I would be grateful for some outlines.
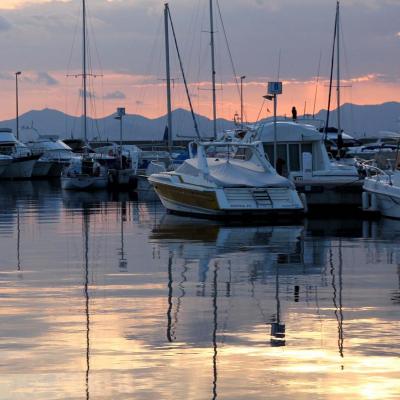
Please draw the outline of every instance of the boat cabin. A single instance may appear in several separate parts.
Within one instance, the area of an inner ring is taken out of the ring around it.
[[[299,172],[310,168],[314,171],[328,170],[331,162],[323,141],[323,135],[313,126],[287,121],[278,121],[276,125],[277,147],[277,172],[283,176],[287,176],[293,172]],[[274,123],[266,123],[260,130],[259,139],[263,142],[265,152],[272,165],[274,165]]]

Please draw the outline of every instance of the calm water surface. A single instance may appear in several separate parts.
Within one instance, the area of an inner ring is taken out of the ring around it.
[[[374,222],[351,219],[308,219],[291,226],[233,226],[167,215],[160,204],[138,201],[125,194],[115,198],[110,194],[63,193],[56,184],[29,183],[0,183],[0,399],[280,399],[400,399],[400,393],[400,222],[386,219]]]

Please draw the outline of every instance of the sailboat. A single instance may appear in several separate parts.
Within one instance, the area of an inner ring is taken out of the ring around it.
[[[100,164],[87,150],[87,146],[85,146],[85,151],[81,158],[73,159],[71,163],[63,172],[61,178],[61,184],[63,189],[70,190],[92,190],[105,189],[108,184],[108,170]],[[83,92],[83,122],[84,140],[86,144],[88,143],[87,134],[87,79],[89,75],[87,72],[87,49],[86,43],[87,39],[86,16],[86,4],[85,0],[82,0],[82,10],[83,32],[82,45],[83,55],[82,70]]]

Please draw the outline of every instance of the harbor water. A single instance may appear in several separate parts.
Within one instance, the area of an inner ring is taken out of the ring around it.
[[[1,182],[0,194],[0,399],[139,399],[201,400],[206,399],[274,399],[278,400],[341,399],[400,399],[400,221],[381,219],[372,221],[359,218],[308,218],[289,224],[233,224],[168,215],[159,202],[147,202],[133,194],[63,192],[57,182]]]

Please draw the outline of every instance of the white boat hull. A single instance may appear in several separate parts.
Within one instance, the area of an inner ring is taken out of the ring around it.
[[[388,179],[379,180],[375,178],[370,179],[366,179],[364,185],[364,191],[369,193],[368,206],[363,208],[366,211],[371,211],[378,212],[382,215],[388,217],[400,219],[400,186],[391,185]]]
[[[36,162],[36,159],[32,159],[28,157],[27,159],[23,158],[19,158],[13,159],[12,163],[6,167],[4,171],[1,175],[1,179],[26,179],[31,178],[34,166]]]
[[[85,175],[78,175],[73,177],[63,176],[61,178],[61,183],[62,189],[67,190],[97,190],[106,189],[108,184],[108,176],[99,176],[97,177]]]

